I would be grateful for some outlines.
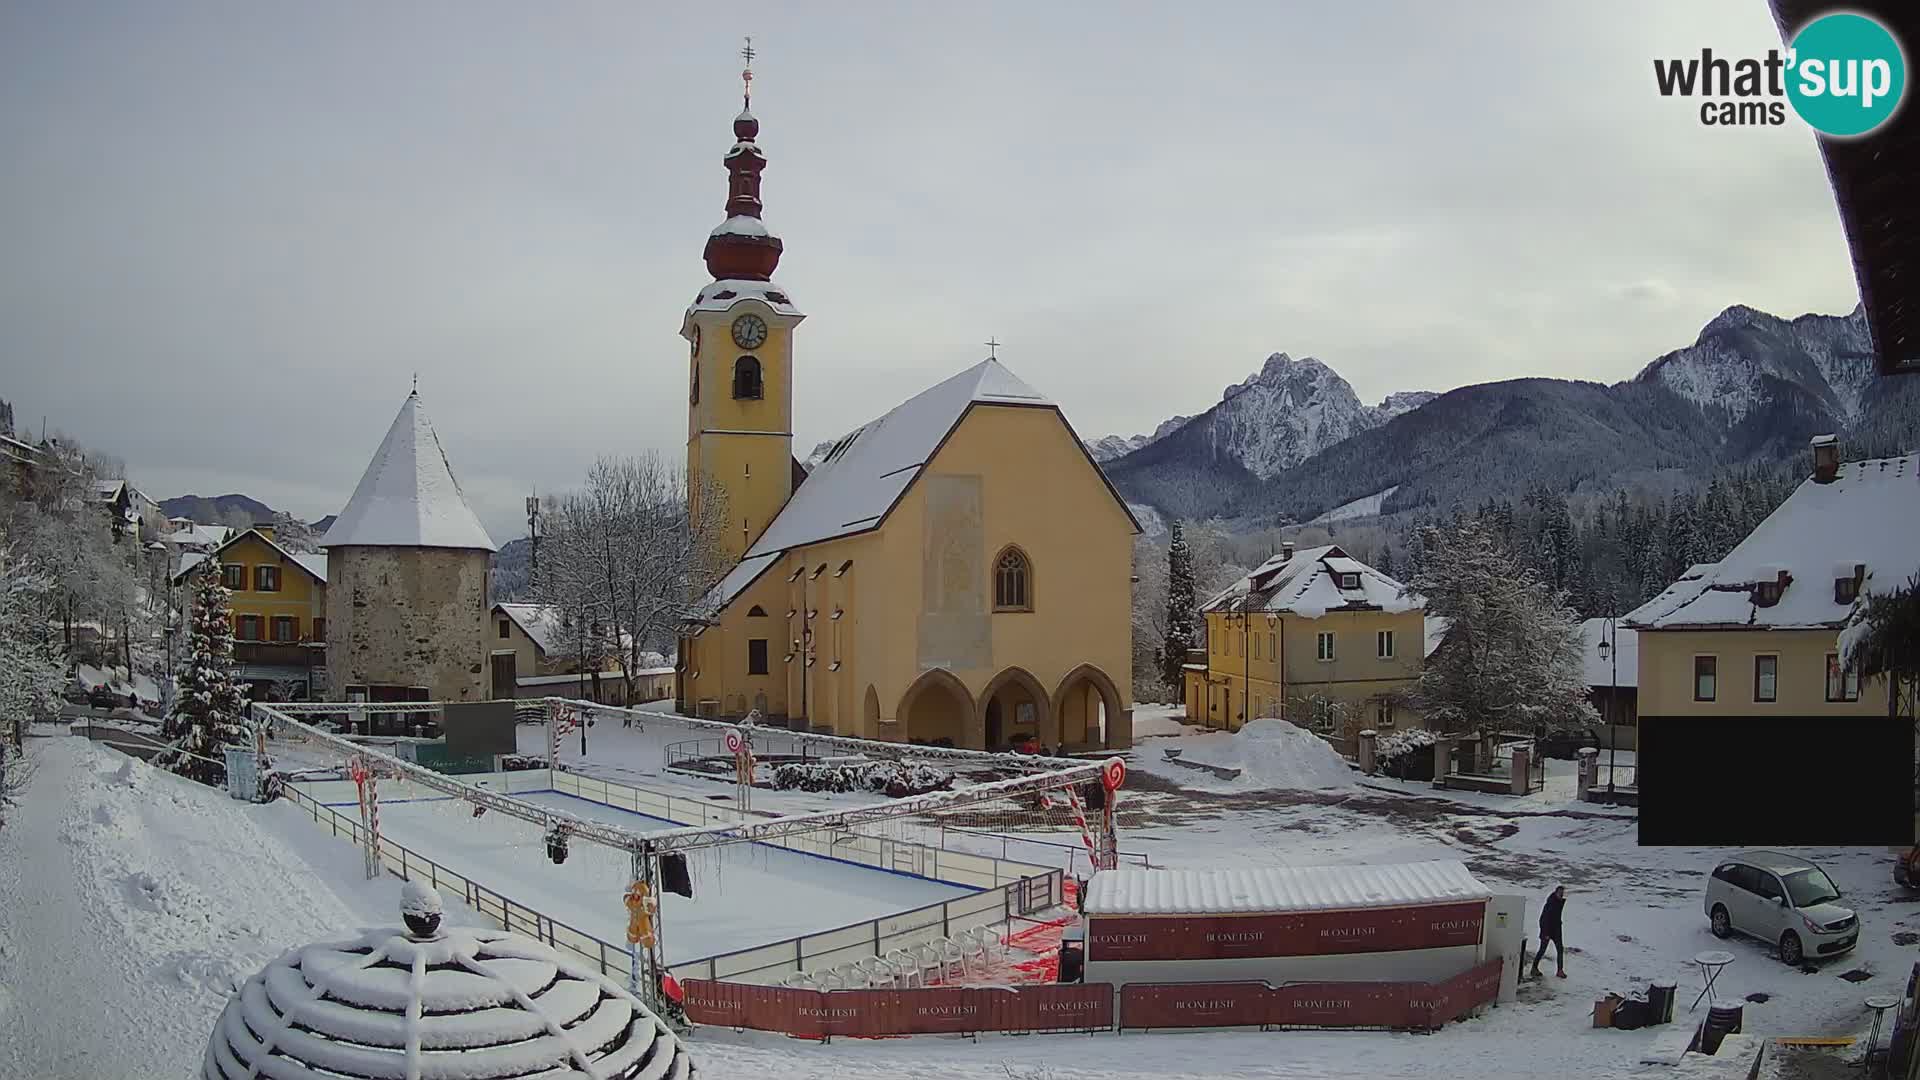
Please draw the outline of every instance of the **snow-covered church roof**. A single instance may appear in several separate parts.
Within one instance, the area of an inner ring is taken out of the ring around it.
[[[372,929],[355,939],[291,949],[246,982],[228,1002],[215,1025],[202,1063],[202,1080],[361,1078],[392,1080],[559,1077],[606,1080],[641,1077],[681,1080],[696,1073],[684,1043],[636,997],[582,962],[517,933],[484,929],[439,929],[435,925],[426,935],[402,928]],[[411,887],[402,914],[424,928],[438,922],[438,897]]]
[[[1854,605],[1836,597],[1836,579],[1855,577],[1855,567],[1866,567],[1859,593],[1889,592],[1904,585],[1920,566],[1920,454],[1845,463],[1829,483],[1809,478],[1720,562],[1696,566],[1657,596],[1622,618],[1623,624],[1640,629],[1723,628],[1787,629],[1840,628]],[[1761,582],[1778,583],[1784,572],[1787,583],[1774,604],[1759,605]]]
[[[404,546],[498,550],[463,497],[444,452],[415,391],[408,396],[346,506],[320,543],[322,547],[359,546]]]
[[[1374,568],[1349,557],[1340,547],[1329,545],[1275,555],[1210,599],[1204,606],[1206,611],[1249,610],[1316,618],[1337,609],[1378,610],[1395,613],[1424,609],[1424,599],[1404,593],[1401,583]],[[1356,580],[1351,587],[1342,586],[1342,577],[1350,575]]]

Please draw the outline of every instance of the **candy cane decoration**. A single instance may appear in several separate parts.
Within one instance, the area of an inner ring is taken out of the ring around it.
[[[380,853],[377,801],[377,782],[366,757],[357,755],[349,762],[349,773],[356,784],[365,838],[365,872],[368,880],[379,877]]]
[[[1087,822],[1082,802],[1076,789],[1069,786],[1066,790],[1070,809],[1079,828],[1082,841],[1089,854],[1090,866],[1094,869],[1100,869],[1100,858]]]

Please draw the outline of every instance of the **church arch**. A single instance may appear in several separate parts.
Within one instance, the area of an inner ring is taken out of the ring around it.
[[[989,682],[979,697],[980,723],[985,748],[991,750],[1008,745],[1018,734],[1031,734],[1049,747],[1060,745],[1057,730],[1052,723],[1050,698],[1042,684],[1027,670],[1016,666],[1004,669]]]
[[[1082,664],[1071,671],[1061,680],[1053,695],[1054,721],[1062,744],[1069,747],[1102,746],[1102,710],[1107,731],[1112,731],[1123,713],[1122,699],[1115,684],[1102,670],[1090,664]]]
[[[863,725],[860,735],[869,738],[878,738],[881,719],[879,700],[876,688],[870,683],[866,688],[863,704]]]
[[[905,741],[960,747],[977,747],[980,739],[972,734],[978,714],[973,696],[959,679],[945,669],[931,669],[921,674],[902,696],[896,713]]]

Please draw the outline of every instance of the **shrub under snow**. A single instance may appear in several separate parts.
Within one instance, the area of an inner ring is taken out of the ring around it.
[[[837,792],[870,791],[898,798],[949,789],[953,781],[952,773],[926,764],[907,764],[895,761],[866,761],[840,764],[826,763],[788,763],[775,766],[773,773],[773,787],[784,790],[796,789],[811,792]]]

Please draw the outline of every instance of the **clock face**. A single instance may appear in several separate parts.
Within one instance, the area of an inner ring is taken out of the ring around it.
[[[764,343],[767,337],[767,327],[763,320],[754,315],[743,315],[734,321],[731,328],[733,342],[739,347],[745,349],[754,349]]]

